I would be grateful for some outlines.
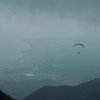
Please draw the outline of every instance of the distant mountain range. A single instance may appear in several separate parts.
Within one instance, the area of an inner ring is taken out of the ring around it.
[[[29,95],[25,98],[22,100],[100,100],[100,78],[96,79],[95,79],[81,84],[76,86],[47,86],[43,87]],[[0,100],[17,100],[15,99],[14,99],[9,96],[0,90]]]
[[[100,100],[100,78],[96,79],[95,79],[81,84],[76,86],[47,86],[43,87],[29,95],[25,98],[22,100]]]

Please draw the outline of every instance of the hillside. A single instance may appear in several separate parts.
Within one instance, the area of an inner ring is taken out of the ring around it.
[[[88,82],[86,82],[76,86],[47,86],[43,87],[36,91],[31,94],[22,100],[100,100],[100,78],[97,79],[93,80],[92,80]]]
[[[12,98],[11,97],[0,90],[0,100],[16,100]]]

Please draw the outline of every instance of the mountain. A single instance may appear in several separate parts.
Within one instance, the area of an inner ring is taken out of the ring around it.
[[[0,90],[0,100],[16,100],[12,98],[11,97]]]
[[[43,87],[36,91],[31,94],[22,100],[100,100],[100,78],[96,79],[95,79],[81,84],[76,86],[47,86]]]

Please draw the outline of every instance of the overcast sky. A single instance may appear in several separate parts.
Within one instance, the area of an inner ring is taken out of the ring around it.
[[[51,38],[49,37],[58,38],[79,38],[83,37],[92,38],[98,38],[99,35],[100,37],[100,0],[0,0],[0,35],[1,33],[0,39],[7,38],[7,39],[14,38],[19,38],[17,39],[26,38],[46,38],[44,37]]]
[[[18,55],[16,52],[19,50],[20,51],[22,51],[26,48],[30,46],[23,46],[25,45],[21,42],[16,41],[19,39],[36,38],[66,38],[70,40],[72,44],[71,46],[75,43],[80,42],[89,47],[91,43],[91,46],[96,46],[95,52],[96,50],[100,51],[99,49],[97,49],[100,42],[100,38],[99,40],[100,34],[100,0],[0,0],[0,48],[0,55],[2,60],[2,54],[4,59],[11,59],[11,55],[13,55],[12,60],[15,56],[15,54]]]

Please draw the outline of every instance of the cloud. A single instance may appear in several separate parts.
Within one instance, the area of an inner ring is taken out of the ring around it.
[[[97,37],[100,30],[99,26],[100,22],[99,23],[100,11],[100,6],[99,8],[100,1],[98,0],[55,0],[0,0],[2,1],[0,5],[0,23],[2,37],[5,37],[5,33],[7,36],[6,38],[37,38],[37,37],[41,38],[49,37],[62,38],[67,37],[65,38],[74,37],[74,38],[81,37],[86,37],[94,36],[94,34],[97,34]]]
[[[95,15],[94,14],[98,16],[99,14],[100,16],[99,10],[100,12],[100,5],[99,7],[100,1],[98,0],[93,1],[95,0],[41,0],[43,1],[39,0],[27,0],[29,1],[25,0],[3,0],[3,3],[1,4],[4,4],[10,7],[13,12],[21,10],[23,11],[24,10],[31,12],[31,13],[37,10],[41,12],[44,12],[42,11],[47,12],[53,14],[57,14],[59,16],[66,17],[72,13],[78,16],[85,14],[89,15],[88,16],[90,15],[91,17]]]

